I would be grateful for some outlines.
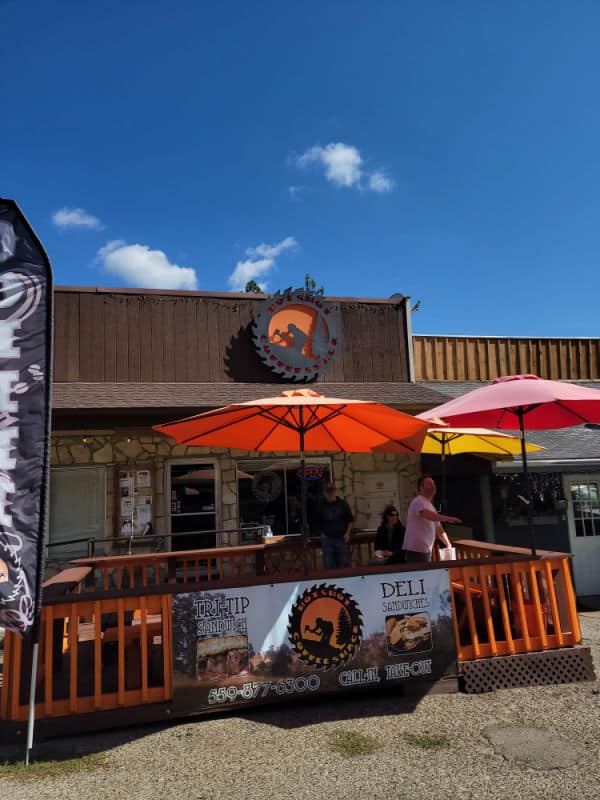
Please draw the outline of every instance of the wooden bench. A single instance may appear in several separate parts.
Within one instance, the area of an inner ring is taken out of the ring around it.
[[[141,682],[141,660],[142,654],[141,641],[142,625],[134,623],[123,627],[123,632],[125,655],[125,664],[120,667],[125,670],[126,688],[134,688]],[[149,654],[155,636],[163,636],[162,621],[148,622],[146,628],[147,651]],[[119,626],[106,628],[102,635],[102,641],[106,643],[114,642],[119,643]]]
[[[142,627],[139,623],[123,627],[125,643],[132,642],[140,639]],[[162,622],[152,622],[146,624],[146,634],[150,645],[155,635],[161,635],[162,631]],[[107,628],[103,633],[102,638],[103,642],[119,641],[119,626]]]
[[[484,590],[475,584],[468,584],[468,591],[476,627],[478,622],[485,626],[485,610],[483,598],[484,594]],[[451,586],[456,595],[462,596],[464,604],[462,611],[457,617],[457,622],[459,633],[463,631],[469,631],[468,607],[464,584],[456,580],[451,580]],[[498,589],[488,587],[488,596],[490,603],[490,611],[492,611],[499,597]]]
[[[77,590],[93,571],[93,566],[81,566],[77,567],[71,567],[62,571],[43,583],[43,598],[49,597],[53,598],[72,593],[76,588]]]

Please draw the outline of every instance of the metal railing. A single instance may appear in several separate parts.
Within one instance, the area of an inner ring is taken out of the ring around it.
[[[130,555],[134,546],[145,546],[152,548],[154,552],[165,552],[167,543],[186,538],[202,536],[215,536],[215,547],[222,547],[231,546],[231,537],[233,533],[244,539],[254,532],[255,542],[267,531],[268,525],[256,525],[230,529],[217,529],[132,536],[90,537],[82,537],[46,543],[47,557],[51,558],[50,551],[53,551],[52,558],[60,558],[53,553],[60,548],[72,546],[80,546],[80,555],[90,558],[100,555],[97,551],[98,545],[110,544],[111,549],[126,549]],[[288,534],[285,538],[299,537],[301,534]],[[66,556],[69,561],[74,555],[71,551]]]
[[[265,525],[255,525],[236,528],[204,530],[145,535],[144,536],[79,537],[72,539],[46,543],[47,558],[60,559],[60,555],[53,555],[57,549],[80,544],[80,553],[76,554],[72,552],[65,554],[65,560],[71,560],[78,556],[92,558],[105,554],[97,552],[97,545],[109,544],[112,550],[126,550],[128,555],[132,554],[133,546],[147,546],[151,552],[167,552],[166,545],[170,542],[172,547],[173,541],[200,536],[215,536],[215,547],[245,546],[253,543],[247,541],[248,535],[254,533],[254,542],[261,541],[269,526]],[[287,542],[300,542],[302,538],[301,534],[285,534],[283,539]],[[363,534],[374,534],[376,529],[354,529],[354,535]],[[230,543],[232,535],[237,535],[241,541],[235,544]],[[309,540],[318,542],[320,537],[311,535]]]

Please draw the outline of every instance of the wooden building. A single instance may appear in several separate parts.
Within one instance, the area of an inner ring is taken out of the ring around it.
[[[297,453],[262,459],[249,452],[175,446],[150,425],[236,402],[274,395],[290,387],[290,380],[273,372],[258,355],[253,323],[267,299],[257,295],[58,287],[55,293],[55,357],[54,364],[51,506],[49,558],[59,562],[93,548],[98,553],[127,552],[132,545],[137,551],[238,543],[246,531],[270,523],[276,533],[298,533],[297,494],[299,490]],[[376,400],[413,413],[444,401],[445,396],[415,381],[408,300],[327,298],[332,317],[337,316],[340,333],[332,362],[311,381],[314,389],[331,396]],[[390,500],[405,508],[412,495],[419,466],[419,456],[312,454],[308,460],[314,468],[310,496],[319,494],[324,480],[332,476],[355,511],[358,528],[376,527],[384,504]],[[267,495],[256,487],[266,471],[273,485]]]
[[[295,517],[298,461],[295,453],[269,459],[241,451],[178,447],[150,429],[153,424],[239,401],[271,396],[291,386],[289,379],[273,372],[258,355],[253,323],[266,298],[257,295],[59,287],[56,291],[50,559],[59,562],[90,549],[106,553],[169,547],[232,544],[252,538],[254,529],[268,523],[280,533],[298,532]],[[310,384],[325,395],[374,400],[414,413],[466,392],[499,375],[531,372],[547,379],[576,380],[600,388],[600,339],[412,335],[408,299],[328,298],[339,319],[341,335],[334,359]],[[535,523],[540,547],[575,554],[575,576],[578,594],[600,594],[600,508],[594,505],[600,483],[600,434],[594,430],[578,428],[529,434],[529,440],[547,448],[529,459],[538,503]],[[497,465],[484,459],[466,456],[448,460],[448,487],[453,511],[467,522],[460,534],[517,547],[527,540],[526,520],[511,498],[518,493],[519,460]],[[375,528],[384,502],[391,499],[404,510],[413,492],[414,480],[420,468],[439,476],[439,458],[312,453],[311,464],[322,477],[311,483],[311,491],[318,494],[326,477],[333,477],[355,511],[359,529]],[[265,504],[257,499],[257,480],[267,471],[279,496]],[[578,498],[582,492],[593,501],[583,510]],[[192,502],[193,493],[202,486],[202,502]],[[151,531],[156,538],[141,537],[141,530]],[[135,522],[139,505],[141,524]]]

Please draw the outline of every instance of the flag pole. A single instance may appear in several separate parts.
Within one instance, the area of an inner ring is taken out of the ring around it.
[[[39,626],[37,623],[33,632],[34,641],[32,649],[32,661],[30,679],[30,686],[29,705],[27,729],[25,760],[25,764],[29,766],[30,758],[30,754],[33,747],[33,739],[35,719],[35,699],[37,676],[37,666],[39,647]]]

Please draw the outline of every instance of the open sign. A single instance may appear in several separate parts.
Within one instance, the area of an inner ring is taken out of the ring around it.
[[[321,466],[313,465],[308,465],[304,467],[304,480],[320,480],[323,476],[323,469]],[[302,478],[302,471],[300,468],[298,471],[298,477]]]

